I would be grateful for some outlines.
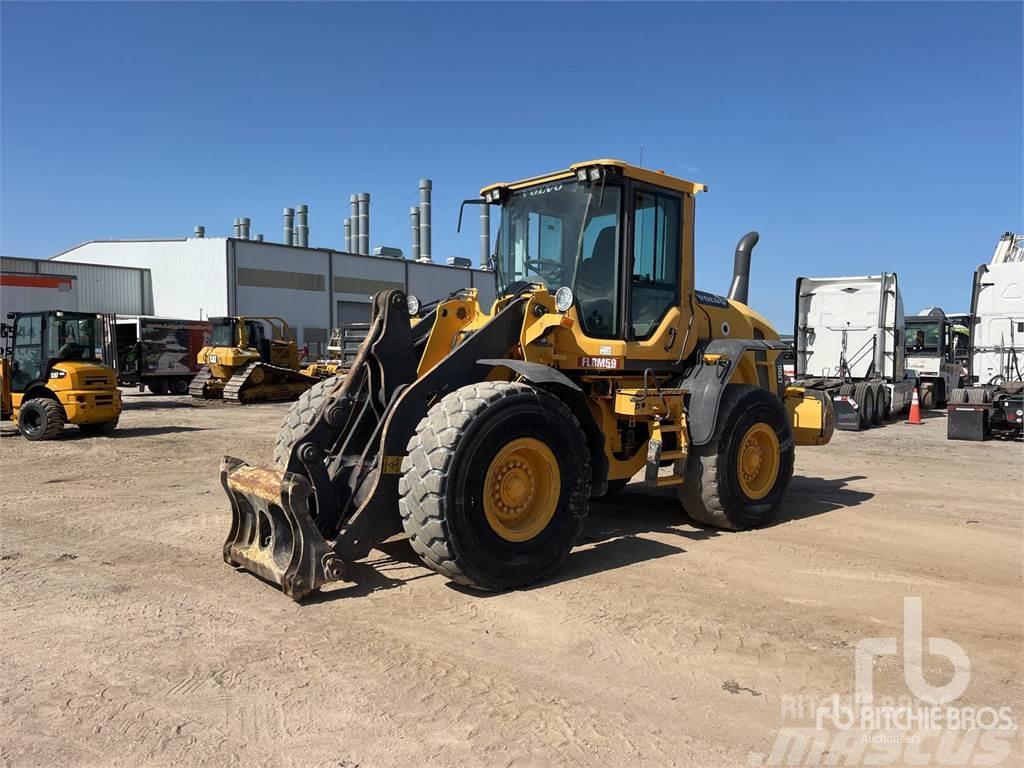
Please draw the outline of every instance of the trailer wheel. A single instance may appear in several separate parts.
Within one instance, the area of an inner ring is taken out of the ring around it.
[[[119,415],[113,419],[106,422],[85,424],[79,424],[79,429],[85,434],[92,436],[105,436],[111,434],[117,427],[119,420]]]
[[[163,378],[151,380],[148,384],[148,388],[151,393],[155,395],[166,395],[168,390],[167,385],[167,381]]]
[[[520,587],[549,576],[562,564],[580,533],[589,505],[591,474],[589,454],[580,424],[566,405],[552,394],[523,383],[485,382],[462,387],[435,404],[417,426],[404,459],[399,487],[399,511],[412,547],[428,567],[458,583],[481,590],[499,590]]]
[[[849,397],[853,395],[854,389],[854,385],[847,383],[840,386],[838,394],[841,396]]]
[[[875,406],[874,389],[866,383],[860,383],[854,386],[853,397],[858,404],[860,420],[860,428],[865,429],[870,427],[873,421],[873,417]]]
[[[189,394],[189,387],[190,381],[186,378],[175,378],[171,380],[171,391],[176,395],[180,396]]]
[[[948,401],[949,404],[967,404],[967,388],[955,388],[950,395]]]
[[[720,528],[740,530],[761,526],[774,521],[783,504],[793,472],[794,440],[786,411],[780,400],[766,390],[748,385],[728,385],[723,393],[713,437],[706,445],[691,447],[683,484],[679,490],[679,498],[686,513],[696,521]]]
[[[18,428],[22,435],[30,441],[52,440],[57,438],[61,433],[64,427],[66,418],[64,410],[61,404],[55,400],[44,397],[31,399],[23,402],[19,411]]]
[[[934,385],[930,384],[927,384],[922,387],[920,394],[920,404],[922,408],[931,410],[936,407],[936,395]]]
[[[279,429],[274,450],[274,463],[277,468],[283,470],[287,468],[291,450],[298,436],[306,431],[313,422],[320,407],[326,398],[327,393],[337,384],[338,377],[334,376],[319,382],[299,396],[298,400],[292,404]]]
[[[974,387],[966,389],[967,403],[975,405],[982,405],[990,403],[991,401],[989,390],[981,387]]]

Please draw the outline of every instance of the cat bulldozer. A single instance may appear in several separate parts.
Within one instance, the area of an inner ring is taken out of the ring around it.
[[[0,358],[0,418],[13,420],[24,437],[32,441],[56,439],[62,434],[65,424],[77,425],[85,434],[108,435],[116,428],[122,408],[121,394],[117,387],[115,370],[101,363],[103,356],[103,316],[69,311],[52,310],[8,315],[12,325],[3,324],[4,355]]]
[[[278,317],[234,317],[209,318],[212,324],[211,345],[200,350],[196,357],[201,369],[190,384],[189,393],[197,400],[221,399],[238,404],[293,400],[319,381],[318,377],[300,371],[298,348],[291,330],[285,321]]]
[[[222,552],[226,562],[272,582],[297,601],[326,583],[346,578],[347,564],[402,531],[424,564],[456,583],[482,591],[513,589],[546,578],[559,569],[581,532],[591,499],[613,493],[641,472],[647,486],[675,488],[682,512],[697,522],[728,529],[747,529],[772,523],[784,504],[793,469],[795,445],[828,444],[834,428],[834,411],[826,394],[784,385],[778,358],[785,346],[766,320],[746,305],[750,258],[758,234],[749,232],[737,246],[733,282],[728,298],[694,289],[694,222],[696,197],[705,186],[613,160],[596,160],[524,181],[491,185],[469,203],[500,208],[500,228],[493,258],[498,299],[485,309],[472,288],[448,297],[411,322],[410,309],[420,302],[395,289],[374,296],[369,330],[345,376],[328,378],[302,395],[280,426],[273,467],[254,467],[228,456],[221,465],[221,482],[230,500],[233,521]]]

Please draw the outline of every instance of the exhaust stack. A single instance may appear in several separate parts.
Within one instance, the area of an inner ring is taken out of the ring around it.
[[[411,251],[412,259],[417,262],[420,258],[421,248],[420,234],[420,208],[417,206],[411,206],[410,211],[411,228],[412,234]]]
[[[205,227],[202,225],[196,225],[194,229],[194,238],[205,238]]]
[[[241,239],[250,239],[250,233],[251,221],[249,217],[244,217],[239,220],[240,224],[240,235]]]
[[[352,227],[350,219],[344,219],[344,247],[346,252],[351,252],[352,248]]]
[[[480,208],[480,266],[487,266],[490,258],[490,206],[484,203]]]
[[[308,214],[308,206],[305,204],[299,204],[296,209],[297,219],[297,228],[296,233],[297,245],[304,248],[308,247],[309,239]]]
[[[283,215],[284,224],[283,231],[283,241],[285,245],[293,245],[294,219],[294,209],[290,208],[283,208]]]
[[[432,261],[431,222],[431,211],[432,183],[430,179],[421,179],[419,183],[420,197],[420,211],[419,220],[421,245],[420,250],[420,261]]]
[[[728,299],[748,304],[750,266],[752,250],[759,241],[759,234],[755,231],[751,231],[742,237],[736,246],[734,262],[734,275],[728,295]]]
[[[370,225],[369,215],[370,193],[359,193],[357,196],[358,220],[358,247],[357,252],[362,255],[369,255]]]

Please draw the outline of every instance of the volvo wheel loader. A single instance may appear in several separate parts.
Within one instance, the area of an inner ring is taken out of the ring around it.
[[[220,399],[239,404],[292,400],[318,382],[319,378],[300,371],[298,349],[291,330],[285,321],[278,317],[235,317],[210,318],[212,324],[211,345],[200,350],[197,359],[201,369],[189,386],[189,393],[197,400]]]
[[[13,325],[3,325],[4,353],[0,360],[0,418],[13,420],[27,440],[49,440],[59,438],[66,423],[79,426],[82,431],[91,435],[107,435],[116,428],[122,407],[115,371],[102,363],[102,315],[55,310],[8,315]]]
[[[550,576],[562,564],[581,532],[591,499],[613,491],[641,472],[650,487],[673,486],[682,511],[701,524],[742,530],[771,523],[783,506],[793,470],[794,445],[825,445],[833,435],[834,415],[827,394],[784,385],[777,360],[783,345],[769,323],[746,305],[750,252],[758,237],[752,232],[740,240],[729,298],[694,289],[694,215],[696,198],[705,186],[613,160],[596,160],[541,177],[489,186],[473,204],[498,206],[501,223],[493,260],[498,298],[490,309],[481,306],[473,289],[446,299],[411,324],[408,296],[395,289],[374,296],[370,328],[346,376],[327,379],[300,396],[280,428],[273,467],[257,468],[225,456],[220,476],[232,508],[232,525],[222,553],[226,562],[273,582],[295,600],[346,574],[346,563],[364,557],[382,540],[404,531],[423,563],[455,582],[480,590],[513,589]]]

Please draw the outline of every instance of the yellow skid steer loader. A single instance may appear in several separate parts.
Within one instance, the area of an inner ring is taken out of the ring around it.
[[[488,312],[471,289],[441,301],[412,324],[408,296],[394,289],[375,295],[370,328],[346,376],[327,379],[300,396],[280,428],[273,468],[257,468],[225,456],[220,477],[232,507],[232,526],[222,552],[225,560],[281,586],[296,601],[328,582],[345,578],[345,563],[366,556],[376,544],[403,530],[425,564],[453,581],[481,590],[509,590],[545,578],[559,568],[580,534],[591,498],[615,491],[641,471],[650,487],[675,486],[682,510],[697,522],[734,530],[769,524],[783,506],[792,474],[795,445],[821,445],[830,441],[835,419],[827,395],[784,385],[777,357],[784,346],[766,320],[746,306],[750,255],[758,235],[750,232],[737,246],[733,284],[728,297],[694,290],[694,201],[705,186],[612,160],[596,160],[516,183],[489,185],[473,203],[500,207],[501,224],[493,263],[499,296]]]

